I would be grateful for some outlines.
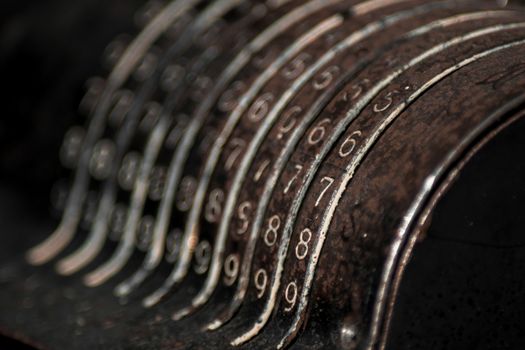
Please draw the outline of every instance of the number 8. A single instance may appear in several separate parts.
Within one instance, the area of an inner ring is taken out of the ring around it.
[[[270,218],[269,222],[269,226],[264,236],[264,242],[265,242],[267,246],[271,247],[276,243],[278,234],[277,231],[280,227],[281,223],[281,221],[278,215],[275,215]]]
[[[300,237],[300,241],[297,245],[295,251],[297,259],[302,260],[308,255],[308,245],[310,242],[312,238],[312,232],[310,229],[306,228],[301,232]]]

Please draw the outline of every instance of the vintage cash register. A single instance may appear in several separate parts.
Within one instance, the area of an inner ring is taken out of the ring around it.
[[[4,348],[53,349],[344,349],[352,350],[525,349],[525,2],[515,1],[421,0],[62,0],[32,1],[4,0],[0,17],[0,68],[2,78],[0,138],[0,343]]]

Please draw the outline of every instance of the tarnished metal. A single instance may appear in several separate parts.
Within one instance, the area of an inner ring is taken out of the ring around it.
[[[404,325],[395,324],[397,301],[404,316],[403,277],[413,255],[431,225],[431,216],[473,158],[520,120],[525,102],[525,13],[519,3],[490,1],[374,0],[247,1],[237,0],[194,1],[176,0],[163,3],[152,1],[137,17],[144,26],[134,39],[122,35],[106,47],[103,60],[110,71],[105,78],[90,78],[80,106],[86,122],[67,131],[60,153],[63,171],[53,191],[55,209],[62,217],[57,229],[21,258],[8,259],[5,266],[21,276],[6,283],[6,291],[0,293],[0,330],[46,349],[72,344],[80,348],[223,349],[228,348],[367,349],[412,348],[410,337],[397,337]],[[428,349],[447,348],[446,341],[428,344]],[[34,306],[20,311],[21,299],[29,299]],[[16,247],[20,252],[33,242],[24,242]],[[9,319],[20,312],[20,321]]]

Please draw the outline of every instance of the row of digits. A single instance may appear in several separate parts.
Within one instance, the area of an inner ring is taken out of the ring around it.
[[[356,0],[214,0],[175,0],[164,3],[152,0],[135,18],[141,29],[135,38],[123,35],[107,46],[102,63],[109,71],[107,78],[91,78],[79,109],[86,116],[84,125],[72,127],[67,133],[59,154],[65,174],[52,191],[53,208],[62,218],[56,232],[28,253],[28,260],[37,266],[59,257],[56,268],[64,276],[83,271],[85,284],[94,288],[123,273],[127,276],[115,286],[115,295],[124,299],[145,288],[156,274],[162,274],[164,280],[141,300],[143,306],[152,307],[170,295],[177,295],[178,305],[171,318],[182,321],[212,302],[222,305],[208,318],[202,329],[212,332],[226,328],[231,346],[250,344],[269,328],[280,334],[275,345],[280,348],[290,345],[304,326],[318,262],[341,196],[358,167],[379,136],[400,112],[395,112],[401,103],[423,92],[407,82],[389,90],[389,83],[424,60],[470,38],[447,42],[438,50],[431,47],[398,69],[387,69],[396,66],[396,45],[383,32],[392,27],[400,46],[410,40],[422,40],[421,46],[434,44],[424,35],[469,21],[475,30],[478,19],[512,17],[511,11],[477,11],[453,2]],[[384,75],[374,76],[372,51],[383,47]],[[130,273],[125,269],[131,259],[140,261],[139,269]],[[100,261],[99,255],[110,249],[110,258]],[[375,117],[351,123],[361,114]],[[272,316],[281,320],[270,328]],[[473,32],[471,39],[486,34]]]

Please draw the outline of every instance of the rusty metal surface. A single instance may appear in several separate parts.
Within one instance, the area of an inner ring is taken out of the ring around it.
[[[387,349],[399,288],[418,239],[424,241],[432,211],[472,157],[490,140],[522,116],[525,79],[525,13],[518,3],[484,1],[376,0],[246,1],[218,0],[186,2],[152,2],[142,14],[150,20],[135,38],[123,36],[110,44],[103,55],[108,77],[91,79],[81,106],[80,125],[69,130],[59,155],[63,166],[52,195],[53,211],[61,220],[55,233],[49,222],[28,222],[9,229],[16,238],[6,239],[0,274],[0,331],[40,348],[222,349],[226,348]],[[7,205],[3,214],[8,225],[20,208]]]

